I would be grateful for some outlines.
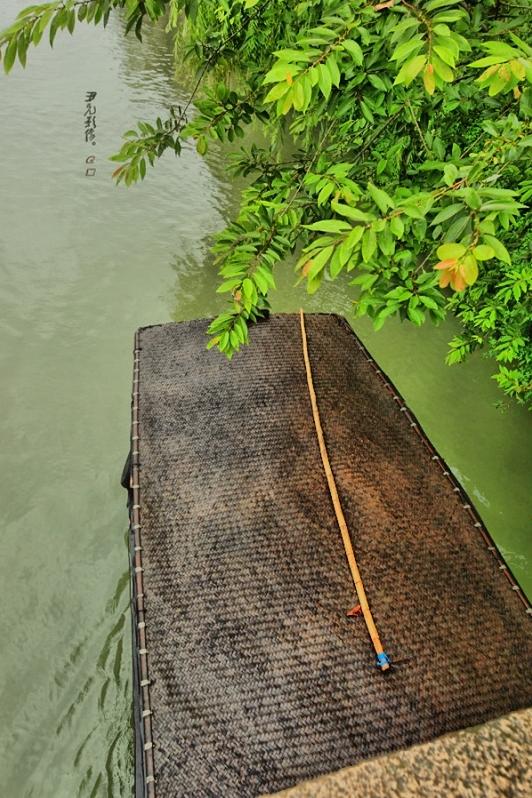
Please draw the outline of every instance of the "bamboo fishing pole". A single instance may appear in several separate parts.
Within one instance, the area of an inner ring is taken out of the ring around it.
[[[378,667],[383,671],[389,670],[391,663],[389,657],[385,652],[369,606],[365,590],[356,559],[343,510],[340,501],[325,442],[321,420],[312,375],[303,310],[301,308],[300,315],[301,333],[308,388],[321,457],[331,497],[349,566],[364,619],[376,653]]]

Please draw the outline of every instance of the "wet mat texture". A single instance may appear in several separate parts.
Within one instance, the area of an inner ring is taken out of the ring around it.
[[[329,456],[374,618],[389,656],[403,662],[386,676],[375,667],[374,653],[363,619],[345,617],[356,598],[322,467],[307,388],[298,316],[275,316],[251,329],[252,343],[230,362],[214,351],[205,351],[206,320],[144,328],[137,335],[139,383],[134,393],[140,423],[132,428],[138,438],[139,530],[143,572],[138,572],[145,611],[146,659],[151,685],[137,695],[140,710],[149,711],[154,747],[147,752],[155,777],[148,790],[159,798],[253,798],[382,753],[409,746],[531,704],[529,617],[525,605],[485,538],[479,522],[392,387],[381,376],[345,322],[334,315],[306,316],[309,352]]]

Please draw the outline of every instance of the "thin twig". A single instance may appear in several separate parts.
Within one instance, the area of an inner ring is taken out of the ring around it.
[[[427,154],[431,152],[427,145],[415,114],[413,108],[409,99],[406,99],[406,104],[409,109],[411,116],[419,136],[423,146]]]

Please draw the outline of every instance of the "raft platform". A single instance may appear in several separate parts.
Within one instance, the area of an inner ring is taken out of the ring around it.
[[[305,315],[309,359],[330,463],[374,621],[393,666],[384,673],[375,666],[375,654],[363,617],[347,616],[357,599],[320,455],[304,363],[299,316],[275,315],[251,329],[252,342],[229,362],[216,351],[205,350],[207,320],[142,328],[135,336],[131,450],[125,483],[129,491],[137,759],[136,798],[257,798],[389,752],[400,750],[532,705],[530,605],[495,546],[471,502],[394,387],[343,319],[332,315]]]

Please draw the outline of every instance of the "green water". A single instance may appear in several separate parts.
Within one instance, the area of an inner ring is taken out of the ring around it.
[[[125,496],[118,482],[128,443],[132,337],[138,325],[213,314],[223,301],[213,291],[217,277],[208,256],[208,238],[235,207],[239,190],[229,181],[221,154],[215,150],[206,163],[189,147],[180,160],[167,156],[144,185],[127,190],[112,187],[105,156],[116,149],[120,134],[133,118],[156,116],[165,105],[182,101],[186,93],[174,79],[169,43],[163,31],[153,31],[141,49],[134,40],[125,40],[115,19],[106,31],[81,27],[74,38],[59,36],[53,54],[46,46],[31,51],[29,69],[0,77],[0,255],[1,479],[0,596],[0,793],[11,798],[130,797],[132,768],[130,721],[131,694]],[[442,364],[452,327],[419,330],[393,323],[376,335],[366,323],[356,325],[364,341],[401,390],[432,439],[463,482],[522,584],[532,592],[532,544],[528,532],[527,501],[531,431],[529,415],[514,406],[503,414],[493,406],[500,395],[489,377],[491,366],[480,358],[463,367],[449,369]],[[310,299],[291,288],[292,274],[280,274],[275,310],[316,309],[349,312],[350,302],[344,286],[328,285],[320,296]],[[85,145],[83,130],[86,91],[96,91],[96,146]],[[0,27],[6,24],[27,0],[2,0]],[[96,154],[96,177],[84,176],[86,156]]]

